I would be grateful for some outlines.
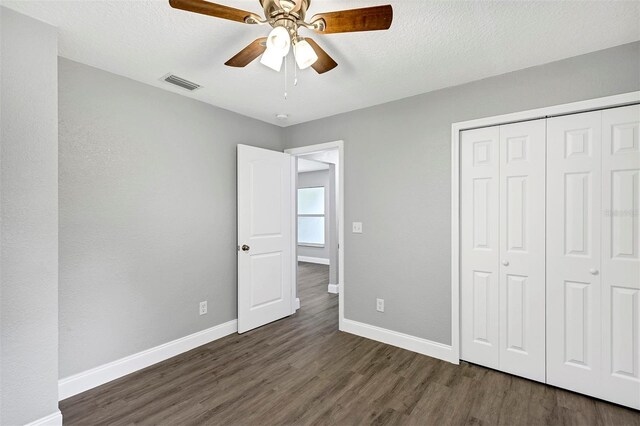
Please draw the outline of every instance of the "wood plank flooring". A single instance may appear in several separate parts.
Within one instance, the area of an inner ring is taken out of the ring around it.
[[[327,294],[328,266],[300,263],[299,290],[302,306],[297,314],[242,335],[229,336],[61,402],[64,423],[69,425],[134,424],[185,425],[359,425],[363,424],[428,425],[640,425],[639,412],[474,365],[464,364],[458,366],[338,331],[337,295]]]

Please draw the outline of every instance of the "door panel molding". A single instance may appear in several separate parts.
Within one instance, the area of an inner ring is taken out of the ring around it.
[[[541,382],[545,381],[545,241],[544,235],[545,223],[545,191],[546,129],[545,120],[530,121],[499,126],[500,136],[500,226],[499,231],[500,289],[500,370]]]
[[[292,213],[291,208],[291,170],[292,164],[290,155],[280,152],[239,144],[237,148],[238,220],[238,332],[242,333],[292,314],[293,296],[291,232]]]
[[[640,105],[602,111],[602,166],[603,188],[602,243],[602,259],[601,278],[602,282],[603,352],[602,390],[605,394],[615,396],[617,402],[640,409],[640,210]]]
[[[463,166],[461,179],[462,193],[466,194],[461,200],[462,211],[467,212],[462,218],[461,250],[464,273],[461,277],[461,297],[462,311],[461,350],[461,358],[493,368],[499,368],[499,272],[498,260],[499,240],[498,200],[499,190],[499,128],[473,129],[463,134],[461,142],[462,155],[461,159]]]
[[[599,391],[599,376],[602,366],[600,350],[602,337],[600,296],[601,288],[601,276],[591,273],[600,269],[601,226],[599,216],[602,209],[601,156],[601,110],[547,119],[547,265],[547,301],[546,306],[548,319],[547,336],[547,382],[554,385],[593,395]],[[581,145],[586,155],[568,155],[567,146]],[[565,182],[561,186],[555,182]]]

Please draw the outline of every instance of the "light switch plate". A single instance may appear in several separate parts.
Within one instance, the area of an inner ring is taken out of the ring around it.
[[[355,233],[363,233],[363,227],[362,222],[353,222],[352,225],[352,232]]]

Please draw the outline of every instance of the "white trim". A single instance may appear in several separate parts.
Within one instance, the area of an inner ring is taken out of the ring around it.
[[[300,262],[314,263],[315,264],[330,265],[330,259],[326,258],[313,257],[305,256],[298,256],[297,259]]]
[[[451,345],[454,356],[458,359],[460,358],[460,318],[459,307],[460,303],[459,288],[459,255],[460,235],[459,231],[460,227],[459,223],[460,217],[459,194],[460,190],[459,161],[459,130],[454,130],[455,123],[452,127],[452,146],[451,152],[452,158],[452,181],[451,186],[452,190],[451,203],[451,253],[451,328]]]
[[[62,413],[58,410],[53,413],[41,418],[34,421],[26,424],[25,426],[62,426],[63,420]]]
[[[300,301],[297,295],[297,264],[296,257],[297,253],[295,244],[297,243],[297,207],[296,203],[297,189],[297,157],[290,155],[290,162],[291,186],[291,203],[290,208],[291,226],[290,237],[293,245],[291,247],[291,281],[291,311],[293,315],[300,307]]]
[[[343,330],[344,322],[344,302],[343,298],[344,290],[344,273],[345,269],[344,252],[344,239],[345,235],[344,230],[344,170],[345,166],[344,147],[344,141],[338,140],[339,141],[325,143],[290,149],[287,149],[283,152],[296,156],[334,149],[338,149],[338,194],[338,241],[339,245],[338,250],[339,311],[339,330]],[[293,247],[296,247],[297,242],[297,238],[293,237],[292,242]]]
[[[332,283],[328,284],[328,292],[334,294],[339,294],[339,285],[337,284],[330,284]]]
[[[446,361],[456,364],[459,364],[459,359],[453,351],[451,346],[421,338],[355,321],[345,318],[342,330],[346,332],[394,346]]]
[[[572,114],[594,110],[622,106],[640,102],[640,91],[636,91],[627,93],[582,101],[523,111],[454,123],[452,125],[452,130],[469,130],[469,129],[499,125],[563,115]]]
[[[137,353],[71,376],[58,380],[59,400],[62,400],[152,365],[218,339],[237,332],[237,320],[233,320],[172,341]]]
[[[305,247],[320,248],[324,248],[325,244],[308,243],[302,242],[298,242],[297,245],[300,246]],[[325,215],[298,215],[298,217],[325,217]]]
[[[459,270],[460,266],[459,237],[460,239],[459,228],[460,213],[459,208],[460,186],[459,177],[460,171],[459,166],[460,156],[459,147],[461,131],[478,128],[551,117],[640,103],[640,91],[636,91],[622,94],[524,111],[496,116],[454,123],[451,127],[452,148],[451,153],[452,168],[451,203],[451,260],[451,293],[452,297],[451,304],[451,319],[452,329],[451,333],[452,351],[456,359],[460,359],[460,349],[459,334],[460,328],[459,313]]]

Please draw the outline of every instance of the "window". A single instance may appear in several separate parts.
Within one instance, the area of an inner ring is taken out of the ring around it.
[[[315,187],[311,188],[304,188],[298,189],[298,244],[303,245],[320,246],[324,246],[325,242],[325,191],[324,187]]]

